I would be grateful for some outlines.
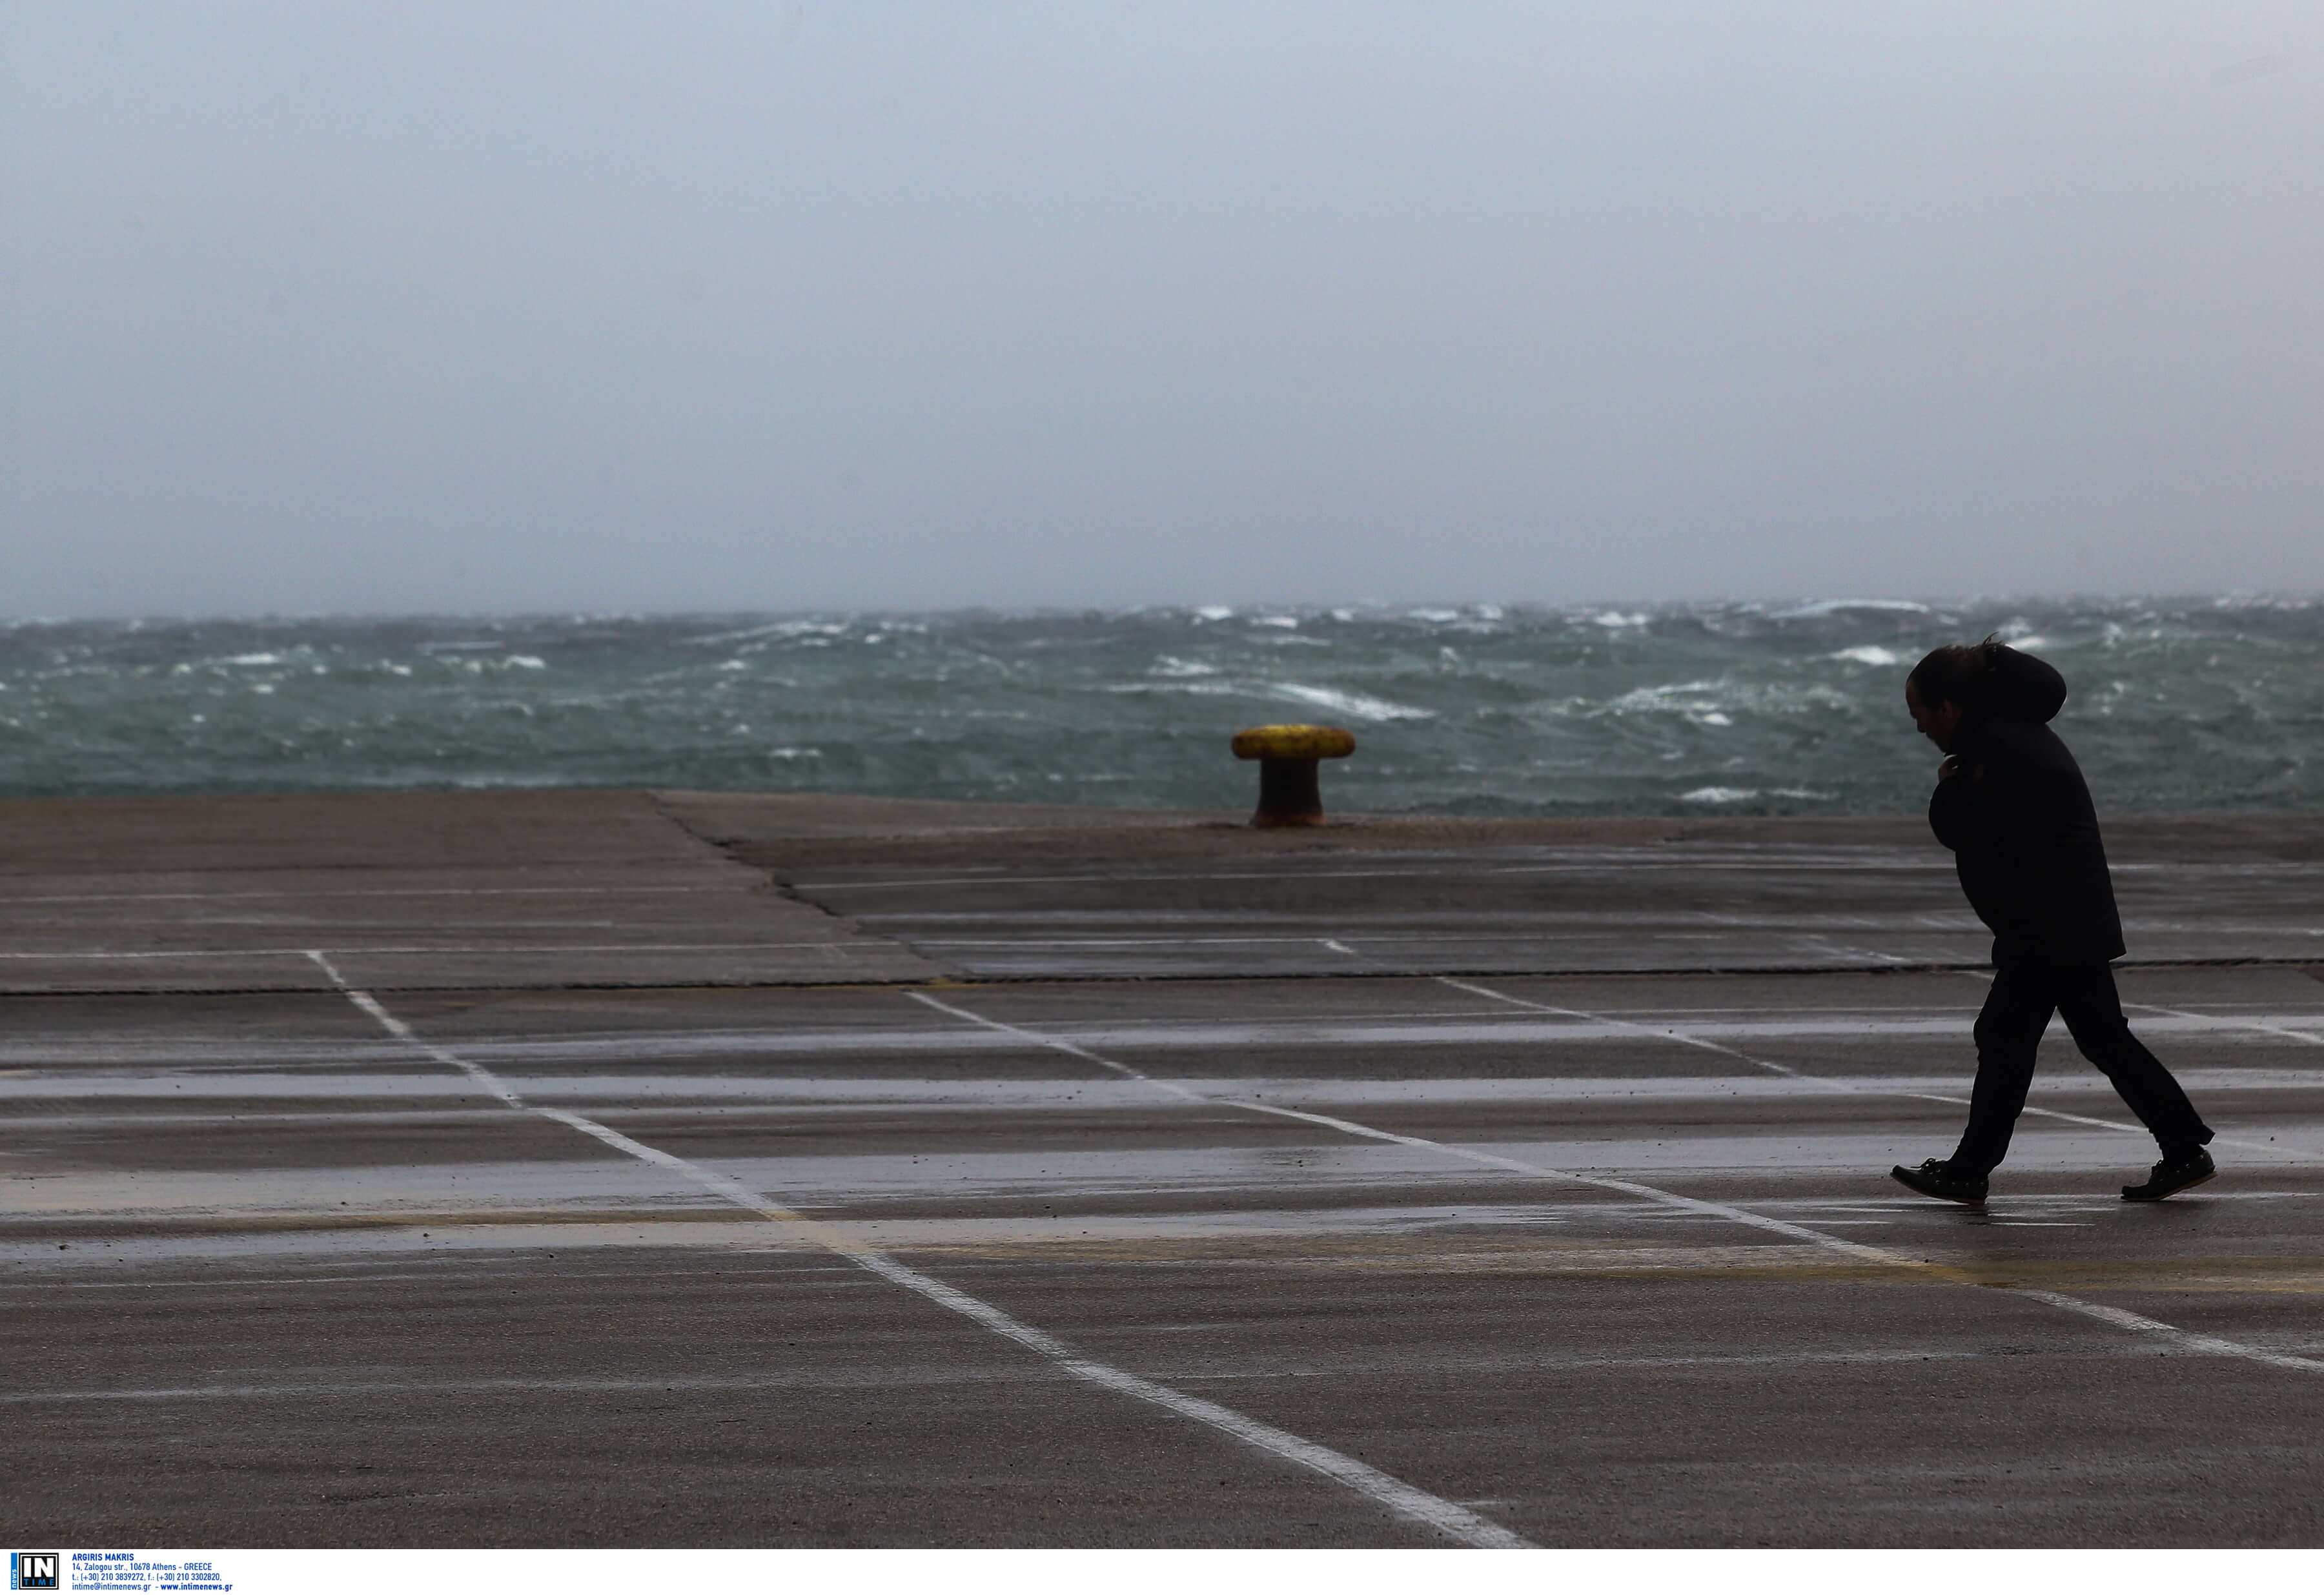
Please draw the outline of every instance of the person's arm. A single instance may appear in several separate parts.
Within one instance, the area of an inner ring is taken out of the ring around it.
[[[1930,801],[1929,820],[1932,830],[1941,845],[1957,853],[1970,838],[1969,799],[1957,757],[1948,757],[1940,768],[1938,783]]]
[[[2002,737],[1987,735],[1967,752],[1948,759],[1930,804],[1930,824],[1940,843],[1956,853],[1967,848],[1982,850],[2006,844],[2023,831],[2031,817],[2030,770],[2021,752]]]

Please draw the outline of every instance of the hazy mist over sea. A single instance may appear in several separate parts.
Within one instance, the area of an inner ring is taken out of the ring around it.
[[[1256,783],[1226,747],[1237,728],[1282,720],[1337,724],[1356,732],[1360,751],[1327,772],[1327,798],[1337,809],[1503,815],[1904,813],[1923,803],[1937,755],[1914,731],[1900,704],[1904,673],[1926,648],[1996,631],[2058,664],[2073,689],[2059,724],[2107,812],[2324,808],[2324,602],[2223,599],[1931,604],[1893,599],[1580,608],[1427,607],[1138,609],[1130,612],[16,623],[0,630],[0,792],[9,795],[613,786],[804,791],[1129,806],[1243,807]]]
[[[364,6],[58,2],[0,8],[0,781],[16,795],[610,783],[1240,807],[1254,781],[1224,751],[1238,726],[1286,718],[1344,724],[1362,744],[1325,788],[1338,807],[1502,813],[1837,813],[1916,809],[1934,761],[1899,708],[1902,670],[1925,647],[1998,629],[2055,658],[2074,687],[2062,724],[2107,810],[2324,807],[2324,612],[2310,602],[2104,595],[2324,592],[2324,26],[2312,2],[1418,6],[1392,0],[633,6],[492,0]],[[33,621],[166,614],[555,618]],[[1912,594],[2098,595],[1922,604]]]

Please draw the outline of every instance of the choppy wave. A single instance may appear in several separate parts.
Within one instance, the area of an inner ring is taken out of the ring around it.
[[[1253,782],[1225,746],[1239,727],[1295,717],[1347,724],[1360,746],[1328,777],[1330,800],[1346,809],[1489,813],[1840,813],[1911,811],[1923,800],[1934,755],[1903,715],[1902,674],[1928,647],[1998,631],[2057,662],[2074,689],[2060,724],[2107,809],[2324,809],[2324,604],[2292,599],[1934,604],[1899,597],[1561,611],[1495,606],[1159,609],[1077,614],[849,614],[22,623],[0,627],[0,791],[14,794],[643,785],[1198,807],[1240,807]]]

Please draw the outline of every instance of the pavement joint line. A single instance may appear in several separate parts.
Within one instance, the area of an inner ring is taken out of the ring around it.
[[[703,944],[581,944],[539,945],[361,946],[336,948],[340,956],[595,954],[598,953],[724,952],[744,954],[808,948],[894,954],[898,950],[894,944],[882,940],[837,936],[825,940],[789,942],[727,942]],[[124,961],[281,957],[296,958],[315,956],[312,949],[294,947],[226,949],[0,951],[0,959],[24,961]]]
[[[1194,1103],[1232,1108],[1315,1124],[1357,1138],[1399,1145],[1524,1175],[1621,1192],[1675,1209],[1717,1217],[1834,1250],[1860,1261],[1963,1285],[2002,1290],[2168,1343],[2183,1351],[2243,1360],[2307,1372],[2324,1372],[2324,1360],[2275,1353],[2058,1292],[1987,1283],[1961,1269],[1858,1242],[1728,1204],[1688,1196],[1618,1176],[1579,1173],[1449,1143],[1389,1131],[1337,1117],[1240,1099],[1206,1096],[1103,1057],[1088,1048],[991,1019],[915,990],[904,995],[970,1023],[1015,1035],[1037,1046],[1059,1050]],[[1502,996],[1482,988],[1463,987],[1483,995]],[[1798,1072],[1770,1065],[1777,1072],[1797,1075]],[[1540,1006],[1502,997],[1521,1006]]]
[[[540,1393],[729,1393],[846,1386],[852,1381],[798,1379],[718,1379],[689,1376],[674,1378],[480,1378],[429,1380],[319,1382],[309,1385],[265,1385],[167,1387],[0,1394],[0,1407],[109,1401],[173,1401],[200,1399],[340,1399],[396,1396],[526,1394]],[[940,1379],[916,1383],[991,1384],[1019,1382],[1026,1376],[1016,1374],[954,1373]]]
[[[1367,1015],[1343,1019],[1302,1012],[1250,1021],[1104,1019],[1054,1022],[1042,1028],[1098,1046],[1139,1050],[1231,1046],[1298,1051],[1391,1046],[1403,1048],[1588,1045],[1628,1037],[1646,1027],[1656,1038],[1739,1042],[1923,1039],[1958,1035],[1972,1010],[1882,1012],[1794,1010],[1781,1017],[1757,1020],[1646,1009],[1632,1020],[1608,1008],[1600,1022],[1578,1022],[1471,1008],[1437,1012]],[[505,1066],[615,1058],[624,1060],[717,1057],[737,1054],[901,1056],[958,1049],[973,1040],[954,1029],[797,1026],[757,1029],[650,1030],[625,1034],[594,1031],[533,1038],[479,1037],[466,1055]],[[392,1041],[323,1053],[312,1046],[235,1046],[196,1036],[128,1046],[102,1046],[78,1040],[0,1042],[0,1081],[35,1073],[103,1065],[107,1078],[143,1069],[219,1070],[240,1074],[395,1056]],[[2289,1026],[2315,1022],[2310,1016],[2263,1015],[2235,1022],[2165,1014],[2148,1028],[2176,1034],[2297,1035]],[[2312,1065],[2236,1065],[2225,1072],[2266,1078],[2273,1086],[2324,1083],[2324,1058]],[[1943,1076],[1923,1076],[1931,1087],[1950,1083]],[[984,1040],[997,1048],[1010,1044],[997,1035]]]
[[[1803,938],[1807,941],[1833,950],[1869,958],[1888,965],[1908,965],[1913,961],[1901,955],[1837,942],[1827,936],[1808,932]]]
[[[1430,981],[1446,975],[1471,978],[1531,979],[1543,978],[1655,979],[1687,975],[1785,975],[1959,973],[1980,979],[1981,962],[1934,961],[1899,965],[1727,963],[1473,968],[1460,966],[1427,973],[1397,971],[1404,978]],[[488,988],[498,991],[762,991],[903,990],[932,983],[926,973],[890,975],[870,973],[840,980],[777,975],[709,977],[493,979]],[[949,980],[960,988],[1115,984],[1127,981],[1153,984],[1215,982],[1223,980],[1284,982],[1379,979],[1381,970],[1297,969],[1226,974],[1213,969],[1186,973],[1167,969],[1076,971],[1051,967],[1021,973],[990,969]],[[307,995],[331,990],[327,984],[168,984],[148,981],[133,983],[69,983],[0,989],[0,994],[21,997]],[[2314,956],[2236,955],[2232,956],[2129,959],[2116,963],[2117,970],[2313,968]],[[369,990],[420,994],[474,992],[484,985],[472,981],[450,983],[372,982]],[[304,956],[304,948],[278,950],[264,955]],[[890,942],[884,949],[908,957],[911,948]],[[725,947],[728,951],[754,952],[773,945]],[[252,954],[231,951],[202,955],[236,958]],[[78,954],[43,954],[41,958],[69,959]],[[505,949],[449,949],[489,954]]]
[[[93,1388],[0,1393],[0,1406],[184,1400],[316,1399],[468,1394],[592,1393],[739,1393],[850,1386],[862,1380],[701,1376],[668,1377],[484,1378]],[[1932,1346],[1899,1348],[1853,1347],[1839,1350],[1718,1355],[1560,1355],[1523,1359],[1526,1369],[1579,1372],[1646,1370],[1727,1370],[1974,1361],[2034,1356],[2064,1359],[2134,1356],[2130,1348],[2111,1346],[2099,1351],[2070,1346],[1995,1349]],[[918,1378],[915,1384],[996,1384],[1020,1381],[1021,1372],[968,1371]],[[1326,1377],[1312,1370],[1287,1369],[1235,1375],[1202,1371],[1183,1376],[1191,1380]]]
[[[935,876],[897,876],[786,883],[790,890],[802,892],[919,889],[931,886],[1048,884],[1096,882],[1260,880],[1295,881],[1352,879],[1437,879],[1442,870],[1407,869],[1303,871],[1289,867],[1278,870],[1201,872],[1157,871],[1141,874],[1103,872],[1041,876],[1001,874]],[[1654,871],[1698,872],[1707,869],[1745,871],[1792,871],[1805,868],[1858,875],[1864,867],[1858,860],[1743,862],[1728,862],[1665,858],[1641,860],[1617,858],[1600,861],[1499,866],[1465,872],[1480,876],[1576,873],[1598,874]],[[1882,868],[1917,872],[1950,872],[1950,863],[1882,860]]]
[[[356,1264],[336,1273],[309,1272],[293,1276],[208,1279],[198,1277],[123,1280],[59,1279],[0,1281],[0,1291],[97,1290],[180,1292],[208,1287],[223,1293],[277,1286],[309,1288],[318,1285],[363,1285],[426,1281],[456,1286],[477,1284],[498,1286],[514,1272],[498,1264],[483,1264],[459,1268],[437,1268],[423,1271],[391,1271],[374,1265]],[[753,1268],[619,1270],[611,1268],[589,1269],[528,1270],[525,1278],[590,1280],[692,1277],[741,1280],[797,1273],[793,1268],[764,1267]],[[437,1253],[447,1262],[469,1262],[458,1254]],[[765,1255],[753,1250],[733,1255]]]
[[[971,937],[956,936],[917,934],[911,939],[921,945],[965,948],[1098,949],[1226,945],[1297,945],[1319,943],[1346,952],[1328,939],[1311,935],[1254,933],[1145,936]],[[1486,942],[1497,944],[1545,938],[1519,936],[1497,929],[1460,932],[1420,928],[1403,935],[1385,928],[1369,940],[1418,942],[1433,945]],[[1858,956],[1882,960],[1878,967],[1903,970],[1950,966],[1864,952]],[[904,926],[901,916],[862,916],[856,923],[873,927]],[[1710,941],[1720,939],[1716,931],[1665,934],[1663,941]],[[1859,967],[1854,963],[1829,961],[1822,963],[1784,966],[1789,968],[1844,971]],[[1391,973],[1408,975],[1411,971],[1397,969]]]
[[[654,885],[612,887],[408,888],[291,888],[265,891],[50,894],[10,897],[8,905],[29,903],[275,900],[285,899],[342,898],[579,896],[590,897],[696,894],[716,887]]]
[[[1458,1544],[1480,1548],[1533,1548],[1531,1541],[1461,1505],[1421,1489],[1365,1462],[1213,1401],[1177,1390],[1083,1355],[1062,1341],[937,1278],[908,1268],[839,1229],[786,1209],[740,1182],[566,1110],[530,1106],[490,1072],[420,1037],[364,990],[352,985],[320,950],[307,950],[308,955],[351,1001],[400,1039],[475,1080],[482,1089],[511,1108],[553,1120],[641,1161],[669,1170],[778,1225],[814,1240],[863,1269],[950,1310],[1047,1360],[1074,1377],[1206,1425],[1244,1443],[1305,1467]]]

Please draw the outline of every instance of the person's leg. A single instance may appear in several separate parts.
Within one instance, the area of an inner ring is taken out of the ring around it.
[[[2034,1067],[2038,1044],[2054,1007],[2045,971],[2033,966],[1999,966],[1974,1029],[1978,1062],[1968,1126],[1949,1166],[1954,1174],[1972,1177],[1987,1176],[2006,1156],[2016,1120],[2023,1109]]]
[[[2123,1012],[2110,966],[2100,963],[2058,970],[2054,982],[2058,1006],[2081,1054],[2105,1074],[2126,1102],[2154,1136],[2167,1162],[2187,1157],[2212,1139],[2213,1132],[2205,1125],[2173,1076],[2133,1035]]]

